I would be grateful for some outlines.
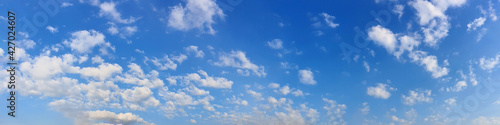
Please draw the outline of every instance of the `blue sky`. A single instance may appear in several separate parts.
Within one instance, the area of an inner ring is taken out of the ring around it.
[[[17,125],[30,124],[123,124],[127,125],[144,124],[247,124],[394,124],[398,125],[445,124],[500,124],[499,65],[500,60],[498,11],[500,0],[411,0],[407,1],[389,0],[349,1],[303,1],[195,0],[146,1],[122,0],[45,0],[25,2],[8,0],[0,2],[0,10],[4,12],[11,11],[16,13],[17,50],[16,57],[19,62],[16,87],[16,118],[8,116],[9,109],[3,108],[2,123]],[[1,72],[0,95],[7,99],[11,90],[7,88],[9,74]],[[0,63],[3,69],[8,69],[6,40],[3,40]],[[7,26],[7,15],[0,15],[0,20]],[[0,37],[6,39],[7,35],[3,33]]]

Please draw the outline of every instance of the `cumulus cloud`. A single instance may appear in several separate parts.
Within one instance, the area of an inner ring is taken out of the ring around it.
[[[327,115],[329,119],[328,125],[329,124],[339,125],[343,125],[348,124],[344,121],[343,116],[346,112],[347,111],[345,111],[347,107],[345,104],[338,104],[335,100],[331,100],[329,99],[323,98],[323,101],[327,103],[323,108],[324,109],[327,111]]]
[[[368,32],[368,38],[373,41],[378,45],[384,47],[387,51],[395,56],[399,59],[402,54],[407,51],[411,53],[414,49],[414,48],[419,46],[420,42],[415,39],[414,37],[406,35],[398,36],[388,29],[383,27],[379,25],[370,28]],[[397,39],[395,38],[398,37]]]
[[[391,95],[390,91],[394,91],[396,89],[392,87],[391,87],[386,84],[380,83],[378,83],[377,86],[373,87],[368,87],[367,90],[367,94],[376,98],[387,99],[391,96]]]
[[[89,118],[89,120],[94,121],[104,121],[105,123],[118,124],[126,124],[124,125],[133,124],[153,125],[155,124],[153,124],[143,120],[144,119],[140,117],[131,113],[122,113],[116,114],[116,113],[104,110],[98,110],[96,111],[87,111],[86,114]]]
[[[301,83],[308,85],[315,85],[317,83],[314,79],[313,72],[308,69],[304,70],[299,70],[299,74],[298,76]]]
[[[426,71],[431,72],[433,77],[436,78],[438,78],[447,75],[449,71],[450,70],[446,67],[442,67],[438,65],[437,57],[432,55],[427,55],[427,52],[420,51],[417,51],[410,53],[409,56],[412,60],[412,62],[414,62],[420,65],[425,67]],[[447,62],[447,60],[443,61],[446,62]],[[445,66],[446,66],[447,63],[445,63]]]
[[[150,71],[150,73],[149,74],[145,74],[141,67],[138,65],[134,63],[130,63],[127,67],[129,68],[129,70],[121,76],[117,76],[115,79],[124,83],[136,85],[140,86],[144,86],[149,88],[153,88],[162,87],[164,84],[163,80],[159,79],[159,72],[155,70]]]
[[[195,57],[202,58],[204,57],[204,52],[202,50],[198,50],[198,46],[190,45],[192,46],[189,46],[183,49],[187,52],[190,53],[194,53],[195,55]]]
[[[472,120],[472,124],[481,125],[495,125],[500,124],[500,117],[490,117],[480,116],[476,118],[477,119]]]
[[[471,31],[471,30],[473,31],[482,26],[486,20],[486,18],[482,17],[480,17],[476,19],[468,24],[467,25],[467,31]]]
[[[464,90],[467,86],[466,82],[464,81],[460,81],[456,83],[455,86],[447,88],[446,91],[451,92],[449,91],[458,92]]]
[[[178,55],[180,56],[170,55],[166,55],[162,58],[159,59],[155,57],[152,59],[150,61],[161,70],[176,70],[179,62],[179,64],[181,63],[188,58],[186,57],[188,56],[181,54]],[[146,60],[149,60],[147,57],[146,56]],[[176,63],[173,61],[176,61],[177,63]]]
[[[99,5],[100,10],[99,15],[100,17],[104,16],[116,22],[126,24],[135,23],[133,22],[137,21],[137,18],[133,17],[132,16],[127,19],[123,19],[121,16],[121,12],[120,14],[116,9],[116,4],[113,2],[104,2]]]
[[[69,40],[65,40],[63,43],[67,45],[71,48],[71,50],[75,51],[79,53],[91,53],[93,48],[98,45],[105,46],[106,41],[105,40],[105,36],[101,33],[97,31],[93,30],[80,30],[82,31],[78,31],[71,33],[71,37],[72,36]]]
[[[55,33],[58,32],[58,28],[53,27],[49,25],[50,26],[48,26],[45,28],[51,32],[51,33]]]
[[[204,70],[199,70],[198,73],[192,73],[188,74],[185,76],[172,76],[166,79],[171,79],[168,81],[176,82],[175,79],[180,79],[181,83],[181,84],[185,85],[196,84],[200,86],[206,87],[219,88],[230,89],[233,84],[233,81],[231,81],[225,78],[221,77],[213,77],[208,75],[207,72],[203,71]],[[203,76],[204,78],[201,77]]]
[[[219,57],[219,61],[214,63],[214,65],[219,66],[227,66],[237,68],[241,70],[246,72],[250,69],[253,73],[254,74],[260,77],[264,77],[267,75],[264,69],[264,66],[259,66],[251,62],[249,58],[247,58],[245,53],[241,51],[232,51],[229,53],[221,53],[221,55]]]
[[[185,5],[180,4],[172,7],[170,7],[170,13],[168,17],[168,26],[178,30],[186,31],[197,28],[198,29],[209,34],[214,34],[217,32],[211,27],[215,22],[214,18],[224,19],[224,14],[221,8],[217,5],[215,0],[187,0]]]
[[[433,101],[433,98],[429,96],[431,96],[431,90],[426,90],[422,91],[418,90],[410,90],[408,94],[409,95],[402,95],[403,100],[403,104],[407,105],[412,106],[418,103],[426,102],[429,103]]]
[[[274,39],[272,40],[267,42],[267,45],[273,49],[282,49],[283,48],[283,44],[282,40],[278,39]]]
[[[324,20],[327,25],[328,26],[332,28],[335,28],[340,25],[338,23],[334,23],[333,21],[335,18],[335,16],[332,16],[328,14],[323,12],[324,13],[319,14],[324,17]]]
[[[148,107],[156,107],[160,105],[160,104],[159,100],[155,99],[152,95],[153,95],[153,93],[149,88],[145,87],[135,87],[132,89],[128,89],[124,91],[120,94],[122,98],[124,101],[124,107],[127,107],[128,109],[135,110],[144,110]]]
[[[396,38],[393,32],[379,25],[373,27],[371,27],[368,32],[368,37],[375,42],[375,44],[379,45],[383,47],[389,52],[391,53],[395,51],[396,47],[397,47]]]
[[[486,58],[484,57],[480,58],[479,63],[480,68],[484,70],[490,71],[498,65],[500,61],[500,55],[496,55],[495,57],[490,58]]]
[[[409,5],[413,7],[417,11],[417,15],[419,19],[419,23],[422,27],[421,29],[425,37],[424,41],[426,45],[434,47],[437,46],[438,41],[443,38],[447,36],[450,25],[448,21],[448,17],[445,15],[445,11],[450,7],[459,7],[465,4],[466,0],[434,0],[430,1],[424,0],[414,0],[410,2],[409,1]]]

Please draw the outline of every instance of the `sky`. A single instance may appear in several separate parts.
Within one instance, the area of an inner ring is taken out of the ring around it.
[[[16,48],[15,55],[17,66],[15,89],[8,89],[9,73],[7,39],[8,28],[1,30],[0,37],[4,43],[0,45],[0,67],[6,71],[0,72],[2,106],[0,124],[19,125],[35,124],[42,125],[64,124],[87,125],[103,125],[112,124],[135,125],[195,124],[214,125],[224,124],[233,125],[253,124],[288,125],[450,125],[470,124],[485,125],[500,124],[500,47],[499,0],[366,0],[362,1],[236,0],[37,0],[30,1],[2,0],[0,4],[2,26],[8,27],[8,11],[15,13]],[[15,91],[15,118],[8,115],[10,91]]]

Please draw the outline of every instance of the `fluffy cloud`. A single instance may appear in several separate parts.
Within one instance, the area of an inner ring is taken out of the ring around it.
[[[367,90],[367,94],[376,98],[387,99],[391,96],[391,93],[388,91],[392,91],[396,89],[391,87],[390,87],[386,84],[378,83],[376,87],[368,87]]]
[[[50,26],[48,26],[45,28],[51,32],[51,33],[55,33],[58,32],[58,28],[53,27],[49,25]]]
[[[121,95],[121,96],[124,101],[124,106],[132,110],[144,110],[148,107],[155,107],[160,105],[160,102],[153,97],[152,98],[153,93],[149,88],[145,87],[135,87],[132,89],[128,89],[122,92]]]
[[[469,31],[473,30],[473,31],[482,26],[486,20],[486,18],[482,17],[480,17],[476,19],[468,24],[467,25],[467,31]]]
[[[279,89],[279,93],[283,95],[286,95],[290,93],[290,89],[289,86],[283,86],[283,87]]]
[[[450,92],[448,91],[458,92],[464,90],[467,86],[467,85],[465,81],[460,81],[456,83],[454,87],[450,87],[446,89],[446,91]]]
[[[164,84],[163,80],[159,79],[159,72],[158,72],[155,70],[150,71],[150,73],[149,74],[145,74],[143,70],[142,70],[140,66],[134,63],[130,63],[128,66],[129,70],[121,76],[117,76],[116,79],[124,83],[132,84],[136,85],[143,86],[150,88],[153,88],[162,87]]]
[[[390,30],[379,25],[370,28],[368,32],[368,37],[369,39],[374,41],[377,45],[384,47],[387,51],[395,56],[399,59],[402,54],[406,51],[410,52],[411,53],[416,46],[417,48],[420,44],[420,42],[418,41],[413,37],[407,35],[399,36],[399,37],[391,31]],[[397,39],[395,38],[398,37]]]
[[[425,37],[424,41],[427,45],[432,46],[437,46],[438,41],[443,38],[447,36],[450,25],[448,21],[448,17],[445,15],[445,11],[450,7],[459,7],[465,4],[466,0],[434,0],[430,1],[424,0],[416,0],[409,2],[409,5],[413,7],[417,11],[417,15],[419,18],[419,23],[422,27],[422,31]]]
[[[280,85],[276,83],[271,83],[267,86],[270,88],[274,88],[273,89],[281,87],[280,86]]]
[[[137,19],[137,18],[132,17],[132,16],[127,19],[125,19],[121,18],[121,14],[117,11],[115,7],[117,5],[113,2],[104,2],[99,5],[100,10],[99,15],[100,17],[104,16],[116,22],[126,24],[134,23]]]
[[[425,67],[426,71],[431,72],[433,77],[436,78],[438,78],[444,76],[448,74],[449,70],[448,68],[439,66],[438,64],[437,57],[432,55],[427,55],[427,53],[422,51],[416,51],[411,53],[410,52],[409,56],[412,60],[412,62],[414,62]],[[445,67],[447,64],[447,60],[445,60]]]
[[[369,62],[363,61],[363,65],[368,73],[369,71],[370,73],[370,67],[368,63]]]
[[[137,123],[145,125],[155,125],[143,120],[144,119],[140,117],[131,113],[122,113],[116,114],[116,113],[104,110],[98,110],[96,111],[87,111],[86,114],[89,118],[89,120],[94,121],[103,121],[107,123],[116,124],[124,124],[126,125],[131,124],[135,124]]]
[[[70,40],[65,40],[63,43],[67,45],[71,48],[71,50],[75,51],[79,53],[91,53],[93,48],[98,45],[103,45],[106,43],[105,40],[105,36],[101,33],[97,31],[93,30],[88,30],[90,31],[84,30],[80,30],[82,31],[78,31],[71,33],[72,38],[68,39]]]
[[[115,64],[103,63],[98,66],[100,67],[88,67],[82,68],[79,72],[82,76],[89,77],[102,81],[103,81],[109,78],[114,74],[121,73],[122,69],[122,67],[117,64]]]
[[[186,31],[192,29],[196,28],[202,31],[213,35],[216,31],[211,27],[215,22],[214,18],[219,18],[224,19],[224,14],[221,8],[217,5],[215,0],[187,0],[185,6],[181,5],[181,4],[171,7],[170,10],[171,11],[168,18],[168,26],[178,30]]]
[[[323,97],[323,101],[327,103],[323,108],[324,109],[327,111],[327,115],[329,119],[328,125],[329,124],[339,125],[343,125],[348,124],[343,120],[343,116],[346,112],[345,113],[346,108],[347,108],[345,104],[338,104],[335,100],[331,100],[324,98]]]
[[[309,85],[315,85],[317,83],[314,79],[313,72],[307,69],[308,70],[299,70],[299,72],[298,76],[301,83]]]
[[[426,90],[422,91],[416,90],[410,90],[408,94],[409,95],[402,95],[403,100],[403,104],[413,106],[413,105],[418,103],[425,102],[429,103],[433,101],[433,98],[429,96],[431,96],[431,90]]]
[[[371,27],[368,32],[368,37],[375,42],[375,44],[382,46],[390,53],[394,52],[397,46],[397,43],[396,38],[393,32],[379,25],[373,27]]]
[[[173,61],[175,61],[180,64],[181,63],[188,58],[187,57],[187,56],[183,54],[179,54],[179,56],[171,55],[170,56],[166,55],[162,58],[159,59],[155,57],[152,59],[150,61],[161,70],[166,70],[170,69],[175,71],[178,65]],[[149,60],[147,57],[146,56],[146,60]]]
[[[500,61],[500,55],[496,55],[495,57],[490,58],[486,58],[484,57],[480,58],[479,63],[479,65],[481,69],[490,71],[498,65]]]
[[[240,70],[245,71],[251,70],[253,73],[254,74],[260,77],[262,76],[264,77],[267,75],[265,71],[264,70],[264,66],[259,66],[251,62],[249,58],[247,58],[245,53],[241,51],[232,51],[229,53],[222,53],[219,57],[219,61],[214,63],[214,65],[219,66],[228,66],[240,69]]]
[[[283,48],[283,44],[282,40],[278,39],[274,39],[272,40],[267,42],[267,45],[273,49],[282,49]]]
[[[195,83],[200,86],[216,88],[219,88],[230,89],[233,83],[233,81],[231,81],[225,78],[221,77],[213,77],[208,75],[207,72],[203,71],[204,70],[199,70],[198,73],[192,73],[188,74],[185,76],[172,76],[166,79],[171,79],[168,81],[176,82],[175,79],[180,79],[183,85],[189,85]],[[204,79],[202,77],[203,75]]]
[[[202,50],[198,50],[198,46],[196,46],[190,45],[192,46],[189,46],[183,49],[187,52],[190,53],[195,53],[195,56],[199,58],[203,58],[204,56],[204,52]]]
[[[370,107],[367,102],[364,102],[362,103],[363,107],[364,108],[360,109],[363,114],[365,115],[369,113],[370,109]]]
[[[488,117],[480,116],[478,117],[472,121],[472,124],[481,125],[496,125],[500,124],[500,117]]]
[[[320,15],[324,17],[324,20],[327,25],[328,26],[332,28],[336,28],[338,26],[340,25],[338,23],[334,23],[333,21],[335,18],[335,16],[332,16],[326,13],[321,13]]]

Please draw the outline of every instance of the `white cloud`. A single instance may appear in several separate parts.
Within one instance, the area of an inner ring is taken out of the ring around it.
[[[145,87],[135,87],[132,89],[128,89],[124,91],[120,94],[122,98],[124,101],[124,106],[132,110],[144,110],[149,107],[156,107],[160,105],[160,104],[159,100],[155,99],[152,95],[153,95],[153,93],[149,88]]]
[[[388,29],[385,28],[379,25],[376,26],[372,27],[371,27],[368,32],[368,37],[375,42],[375,44],[379,45],[385,48],[389,53],[393,53],[396,49],[397,45],[396,37],[394,33]]]
[[[398,14],[398,19],[400,19],[404,13],[404,8],[405,6],[400,4],[396,4],[398,5],[395,5],[394,9],[392,11],[397,14]]]
[[[298,89],[293,92],[292,93],[293,95],[297,97],[300,96],[304,96],[304,93],[300,90]]]
[[[324,17],[324,20],[327,25],[328,26],[332,28],[335,28],[340,25],[338,23],[334,23],[333,21],[335,18],[335,16],[332,16],[328,14],[323,12],[324,13],[319,14]]]
[[[98,45],[102,45],[105,44],[105,36],[101,33],[97,31],[93,30],[88,30],[90,31],[84,30],[80,30],[82,31],[78,31],[71,33],[72,38],[68,39],[70,40],[65,40],[63,43],[70,46],[71,50],[75,51],[79,53],[91,53],[93,48]]]
[[[450,99],[446,99],[444,102],[449,105],[451,106],[456,105],[456,99],[452,98],[448,98]]]
[[[488,6],[489,4],[489,9],[488,10],[490,18],[492,21],[496,21],[498,19],[496,15],[495,8],[494,10],[493,5],[491,1],[490,0]]]
[[[369,71],[370,73],[370,68],[369,64],[365,61],[363,61],[363,65],[368,73]]]
[[[324,98],[323,97],[323,102],[324,100],[327,104],[322,108],[325,109],[327,111],[327,115],[329,119],[328,125],[329,124],[339,125],[343,125],[348,124],[343,120],[343,116],[346,112],[346,108],[347,108],[345,104],[338,104],[335,100],[331,100]]]
[[[363,107],[364,108],[360,109],[363,114],[366,115],[369,113],[370,109],[370,107],[367,102],[364,102],[362,103]]]
[[[189,46],[183,49],[187,52],[190,53],[195,53],[195,56],[199,58],[203,58],[204,56],[204,52],[202,50],[198,50],[198,46],[190,45],[192,46]]]
[[[483,25],[486,20],[486,18],[482,17],[480,17],[476,19],[468,24],[467,25],[467,31],[471,31],[471,30],[475,31],[475,30]]]
[[[144,72],[139,65],[138,65],[134,63],[130,63],[127,67],[129,68],[129,70],[121,76],[117,76],[116,79],[117,80],[121,81],[124,83],[136,85],[140,86],[144,86],[149,88],[153,88],[162,87],[164,84],[163,80],[159,79],[159,72],[158,72],[155,70],[150,71],[150,73],[148,74],[144,74]]]
[[[190,121],[192,124],[196,124],[198,122],[196,120],[192,119],[190,119]]]
[[[116,64],[103,63],[98,66],[100,67],[88,67],[82,68],[79,72],[82,76],[89,77],[91,77],[97,80],[103,81],[109,78],[114,74],[121,73],[122,69],[122,67],[117,64]]]
[[[272,40],[267,42],[267,45],[273,49],[283,49],[283,44],[282,40],[278,39],[274,39]]]
[[[417,12],[417,16],[420,18],[419,23],[422,27],[422,31],[425,37],[424,41],[427,45],[432,47],[436,47],[439,40],[447,36],[450,25],[448,21],[448,17],[445,15],[445,11],[450,7],[459,7],[465,4],[466,0],[434,0],[430,1],[424,0],[415,0],[410,2],[409,1],[409,5],[413,7]]]
[[[416,90],[410,90],[408,94],[410,95],[402,95],[403,100],[403,104],[411,106],[418,103],[425,102],[429,103],[433,101],[433,98],[429,96],[431,96],[431,90],[426,90],[422,91]]]
[[[164,58],[160,59],[159,59],[155,57],[150,61],[156,66],[159,67],[160,70],[166,70],[170,69],[172,70],[176,70],[177,66],[177,64],[173,61],[176,61],[172,59],[174,58],[171,58],[167,55],[165,55]]]
[[[126,124],[124,125],[131,124],[135,124],[137,123],[145,125],[154,125],[150,123],[143,120],[144,119],[140,117],[131,113],[122,113],[116,114],[116,113],[104,110],[98,110],[96,111],[87,111],[85,115],[89,117],[89,120],[94,121],[103,121],[107,123],[116,124]]]
[[[259,66],[251,62],[249,58],[247,58],[245,53],[241,51],[231,51],[231,53],[222,53],[219,57],[219,61],[214,63],[214,65],[219,66],[228,66],[237,68],[241,70],[250,70],[256,75],[260,77],[262,76],[264,77],[266,76],[266,72],[264,70],[264,66]]]
[[[99,5],[100,9],[99,16],[105,16],[110,19],[111,19],[116,22],[126,24],[135,23],[133,22],[137,21],[137,18],[133,17],[132,16],[127,19],[123,19],[121,16],[121,15],[116,9],[116,4],[113,2],[104,2]]]
[[[419,22],[420,25],[425,25],[429,23],[432,19],[437,18],[447,18],[443,11],[445,10],[442,10],[430,2],[426,0],[413,0],[415,1],[411,1],[409,4],[417,10],[417,15],[419,18],[420,19]]]
[[[186,31],[192,29],[196,28],[202,31],[213,35],[216,31],[211,27],[215,22],[214,18],[219,18],[224,19],[224,14],[221,8],[216,4],[215,0],[186,0],[187,3],[183,7],[181,4],[171,7],[170,8],[170,13],[168,19],[168,26],[178,30]]]
[[[290,93],[290,89],[289,86],[283,86],[280,90],[279,88],[279,93],[283,95],[286,95]]]
[[[480,116],[478,117],[472,121],[472,124],[479,125],[496,125],[500,124],[500,117],[488,117]]]
[[[427,52],[420,51],[417,51],[410,53],[409,56],[412,60],[412,62],[414,62],[425,67],[426,71],[431,72],[433,77],[436,78],[438,78],[447,75],[449,71],[449,69],[445,67],[441,67],[439,66],[437,61],[437,57],[432,55],[427,55]],[[447,60],[444,61],[447,62]],[[445,64],[446,66],[446,63]]]
[[[104,62],[104,58],[103,60],[100,56],[97,55],[93,57],[92,58],[91,60],[93,65],[95,63],[100,64]]]
[[[276,83],[271,83],[267,86],[270,88],[271,88],[275,89],[280,87],[280,85]]]
[[[64,2],[61,4],[61,8],[73,6],[73,4],[72,3]]]
[[[500,55],[496,55],[495,57],[490,58],[486,58],[484,57],[480,58],[479,63],[479,65],[481,69],[490,71],[498,65],[500,61]]]
[[[252,90],[247,90],[246,92],[258,100],[263,100],[262,95],[262,94]]]
[[[168,81],[176,82],[175,79],[181,79],[181,84],[185,85],[189,85],[195,83],[199,85],[200,86],[206,87],[219,88],[230,89],[233,84],[233,81],[231,81],[225,78],[221,77],[213,77],[208,75],[207,72],[203,71],[204,70],[199,70],[198,73],[192,73],[188,74],[185,76],[173,76],[166,79],[171,79]],[[202,77],[203,75],[204,79]]]
[[[53,27],[49,25],[50,26],[48,26],[45,28],[51,32],[51,33],[55,33],[58,32],[58,28]]]
[[[313,72],[312,72],[308,69],[306,70],[299,70],[299,74],[298,74],[300,82],[307,85],[315,85],[317,83],[314,79]]]
[[[368,87],[367,90],[367,94],[376,98],[387,99],[391,96],[391,93],[388,91],[392,91],[396,89],[389,86],[386,84],[378,83],[376,87]]]
[[[464,90],[467,86],[466,82],[464,81],[460,81],[456,83],[454,87],[450,87],[445,90],[449,92],[451,91],[456,92],[458,92]]]

